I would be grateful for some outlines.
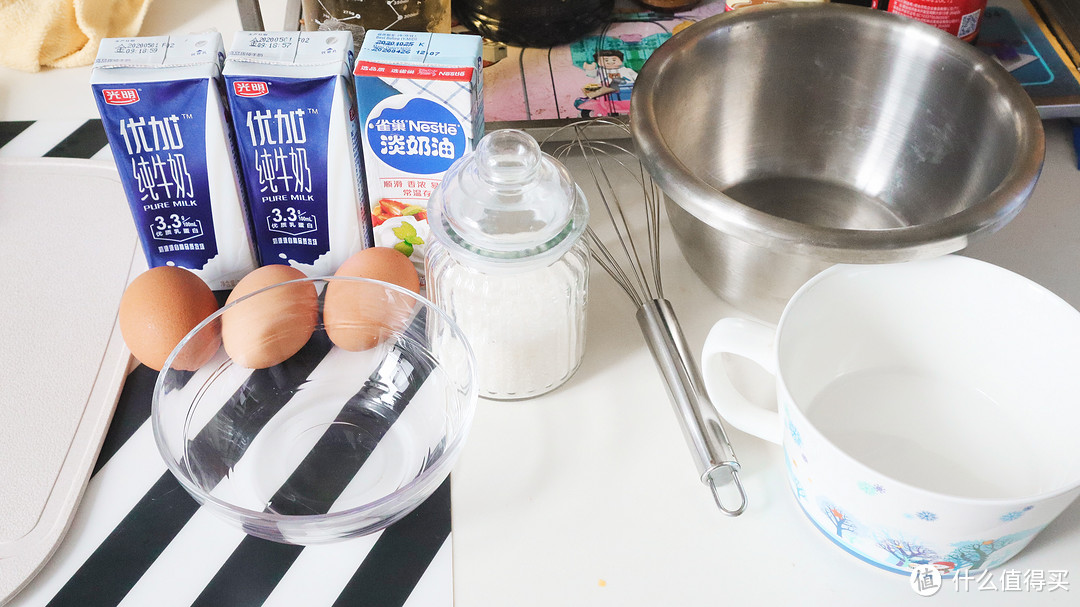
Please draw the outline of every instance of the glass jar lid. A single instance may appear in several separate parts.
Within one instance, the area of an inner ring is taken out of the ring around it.
[[[583,195],[565,167],[550,155],[543,153],[535,139],[521,131],[509,129],[492,132],[481,139],[474,152],[463,157],[452,165],[433,194],[428,205],[429,222],[435,239],[450,250],[451,254],[471,263],[483,266],[512,263],[549,263],[563,254],[580,238],[587,225],[588,209]]]

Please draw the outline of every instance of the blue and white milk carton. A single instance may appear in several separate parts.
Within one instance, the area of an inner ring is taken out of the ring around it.
[[[333,274],[349,256],[371,245],[370,221],[363,193],[356,111],[351,78],[353,39],[350,32],[237,32],[223,72],[261,265],[288,264],[312,276]]]
[[[213,289],[229,289],[257,265],[221,94],[221,71],[224,53],[220,34],[212,33],[177,37],[110,38],[102,41],[92,72],[91,85],[149,266],[175,265],[194,271]]]
[[[484,133],[481,50],[482,38],[470,35],[375,30],[367,32],[354,69],[364,157],[365,179],[376,245],[395,248],[409,256],[422,276],[425,250],[430,238],[426,210],[428,200],[451,164],[472,150]]]

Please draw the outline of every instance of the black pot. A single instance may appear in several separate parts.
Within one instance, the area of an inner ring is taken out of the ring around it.
[[[452,7],[457,20],[485,38],[516,46],[533,47],[549,47],[574,41],[594,30],[609,19],[615,0],[452,0]]]

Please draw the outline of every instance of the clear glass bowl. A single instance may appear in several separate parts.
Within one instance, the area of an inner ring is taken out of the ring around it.
[[[468,433],[477,398],[474,355],[455,322],[430,302],[407,290],[379,281],[356,278],[323,277],[291,281],[259,290],[223,307],[193,330],[171,354],[155,385],[151,421],[159,451],[170,470],[196,500],[249,534],[282,543],[317,544],[375,532],[406,516],[446,479]],[[276,352],[267,368],[246,368],[240,361],[256,360],[268,352]]]

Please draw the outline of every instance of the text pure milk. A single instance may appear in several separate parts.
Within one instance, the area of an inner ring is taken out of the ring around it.
[[[363,195],[355,103],[351,79],[353,40],[350,32],[237,32],[223,71],[261,265],[288,264],[312,276],[333,274],[349,256],[371,245],[370,224]]]
[[[192,270],[214,289],[229,289],[257,265],[233,154],[220,87],[223,47],[219,33],[176,37],[115,38],[102,40],[91,77],[92,88],[149,267],[172,265]]]
[[[360,119],[365,179],[376,246],[393,247],[410,257],[422,276],[424,254],[430,238],[426,210],[428,199],[452,163],[469,152],[483,135],[482,72],[480,60],[482,41],[478,36],[381,30],[367,32],[354,71]]]

